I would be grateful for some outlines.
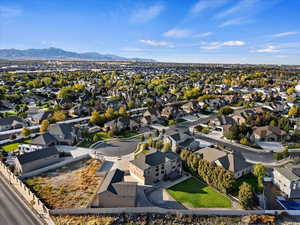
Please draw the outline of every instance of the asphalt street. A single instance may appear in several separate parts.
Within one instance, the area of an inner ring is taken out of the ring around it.
[[[19,198],[3,179],[4,178],[0,177],[0,225],[38,225],[43,224],[36,217],[28,208],[23,201],[19,199]],[[3,175],[1,174],[0,174],[1,177]]]
[[[138,143],[139,143],[141,139],[140,137],[135,137],[137,138],[115,140],[104,141],[95,146],[94,149],[98,152],[96,153],[100,153],[105,156],[114,157],[118,157],[122,156],[127,155],[135,151]]]
[[[274,162],[273,153],[269,152],[255,152],[250,150],[245,147],[245,148],[223,141],[216,139],[211,138],[206,136],[199,135],[195,135],[196,138],[199,139],[209,142],[217,144],[221,144],[235,151],[241,152],[244,157],[249,160],[257,162],[268,163],[272,163]]]

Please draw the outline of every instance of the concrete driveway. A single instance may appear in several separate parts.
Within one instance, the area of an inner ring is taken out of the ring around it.
[[[186,209],[186,208],[175,200],[169,195],[165,189],[160,188],[146,194],[147,198],[153,205],[164,208],[173,209]]]

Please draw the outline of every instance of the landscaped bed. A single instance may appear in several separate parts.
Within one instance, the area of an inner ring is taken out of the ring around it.
[[[52,171],[46,173],[41,176],[32,178],[25,181],[32,191],[36,193],[41,200],[49,207],[52,209],[69,208],[82,208],[87,207],[94,195],[97,191],[99,186],[102,181],[102,177],[96,177],[96,170],[100,167],[101,163],[100,161],[93,159],[82,161],[74,163],[68,165],[68,166]]]
[[[191,178],[170,188],[166,190],[174,199],[182,204],[188,208],[231,208],[231,202],[228,198],[209,187],[195,178]]]
[[[106,132],[98,132],[86,135],[85,139],[77,146],[82,147],[88,147],[97,142],[103,140],[103,141],[108,140],[115,138],[129,138],[137,135],[140,133],[128,131],[124,131],[124,132],[117,133],[114,137],[110,137]],[[96,137],[96,138],[93,137],[97,136]]]

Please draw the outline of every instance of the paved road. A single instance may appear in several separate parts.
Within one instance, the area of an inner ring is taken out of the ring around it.
[[[201,135],[197,135],[196,133],[195,137],[198,139],[201,139],[208,142],[219,144],[221,144],[234,150],[234,151],[238,151],[241,152],[246,159],[253,161],[265,163],[271,163],[275,162],[273,157],[273,153],[269,152],[255,152],[243,147],[232,144],[221,140],[216,139]]]
[[[3,225],[38,225],[43,224],[32,213],[19,198],[13,191],[6,183],[7,182],[2,179],[4,178],[0,178],[0,224]],[[3,175],[1,174],[0,174],[1,177]]]
[[[105,156],[114,157],[118,157],[122,156],[127,155],[135,151],[138,143],[139,143],[141,139],[140,137],[136,137],[136,138],[125,139],[115,140],[103,141],[105,142],[100,143],[93,148],[99,153]]]

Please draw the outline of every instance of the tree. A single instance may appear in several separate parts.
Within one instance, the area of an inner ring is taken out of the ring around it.
[[[143,134],[141,137],[141,142],[144,142],[145,140],[145,136]]]
[[[171,144],[168,142],[164,142],[162,151],[165,152],[171,151]]]
[[[288,115],[293,117],[299,115],[300,110],[298,106],[294,106],[288,111]]]
[[[257,177],[258,185],[262,190],[264,187],[263,182],[263,178],[266,173],[266,169],[263,165],[259,163],[260,164],[256,164],[253,169],[253,174]]]
[[[103,123],[103,117],[97,112],[95,111],[91,113],[90,121],[92,124],[101,125],[99,124]]]
[[[79,92],[80,92],[84,91],[85,87],[85,85],[80,83],[76,83],[75,85],[74,83],[74,89]]]
[[[168,126],[172,126],[176,124],[176,121],[174,120],[169,120],[168,122]]]
[[[29,128],[25,127],[23,127],[21,131],[20,135],[26,137],[24,136],[29,136],[31,132]]]
[[[61,98],[65,99],[67,98],[71,98],[73,96],[74,92],[74,90],[70,87],[63,87],[63,89],[62,87],[58,93],[58,97]]]
[[[257,177],[263,177],[266,173],[266,168],[260,163],[256,164],[253,168],[253,174]]]
[[[128,107],[131,109],[135,107],[135,105],[134,101],[130,100],[128,102]]]
[[[119,116],[126,117],[127,115],[126,108],[124,107],[120,107],[118,112]]]
[[[66,116],[64,112],[62,111],[55,111],[53,115],[53,118],[56,122],[60,121],[64,121],[66,118]]]
[[[47,131],[49,126],[49,121],[47,120],[43,120],[40,126],[40,132],[43,133]]]
[[[247,138],[245,137],[240,140],[240,144],[247,145],[249,145],[250,144]]]
[[[195,99],[199,97],[200,95],[200,90],[197,88],[193,88],[189,90],[187,90],[184,94],[184,98],[187,99]]]
[[[225,106],[221,108],[219,112],[220,112],[221,115],[228,115],[233,113],[234,111],[231,107]]]
[[[287,94],[290,95],[294,93],[295,91],[295,89],[293,88],[288,88],[287,90]]]
[[[243,183],[239,188],[239,192],[238,197],[241,203],[242,207],[246,209],[253,206],[254,202],[254,198],[251,186],[248,183],[244,182]]]
[[[112,120],[114,118],[115,114],[114,110],[112,109],[114,108],[108,108],[104,114],[104,115],[107,120]]]
[[[50,77],[46,77],[41,80],[44,86],[48,86],[52,83],[52,79]]]
[[[276,127],[278,124],[277,120],[273,120],[270,122],[270,126]]]

